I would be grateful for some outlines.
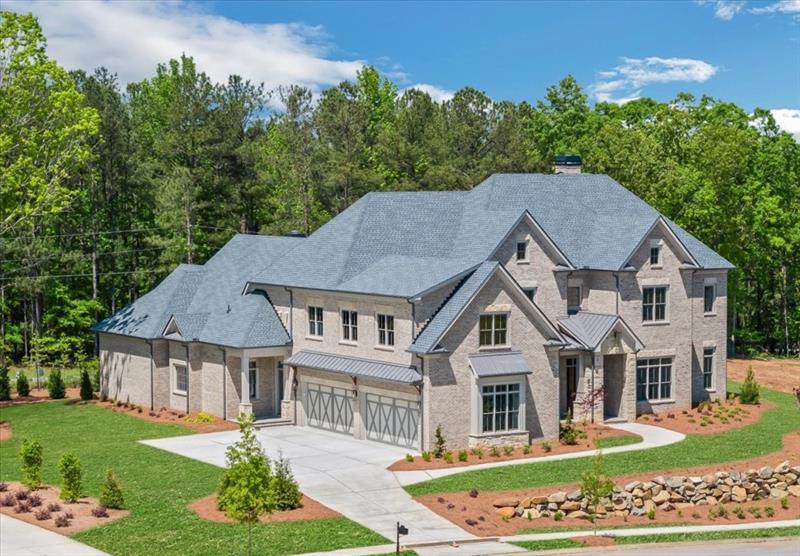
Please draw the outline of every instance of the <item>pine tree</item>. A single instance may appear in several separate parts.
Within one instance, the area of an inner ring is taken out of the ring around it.
[[[441,425],[438,425],[435,431],[435,442],[433,450],[433,454],[436,459],[441,459],[446,451],[446,442]]]
[[[81,399],[85,401],[92,400],[94,395],[93,392],[93,387],[90,376],[87,370],[83,369],[81,373],[80,380],[80,393]]]
[[[102,487],[100,499],[100,505],[108,508],[117,509],[123,508],[124,504],[124,498],[121,489],[111,467],[107,470],[105,482]]]
[[[61,371],[56,369],[57,370],[52,371],[48,379],[48,394],[51,399],[64,399],[66,392],[65,385],[61,375]]]
[[[283,511],[295,509],[301,507],[301,500],[302,496],[299,490],[299,486],[295,480],[288,460],[285,459],[281,452],[274,468],[274,473],[271,484],[272,494],[275,502],[275,506],[278,511]]]
[[[755,379],[753,367],[749,365],[746,376],[741,388],[740,395],[740,401],[744,404],[754,405],[759,403],[760,395],[760,387]]]

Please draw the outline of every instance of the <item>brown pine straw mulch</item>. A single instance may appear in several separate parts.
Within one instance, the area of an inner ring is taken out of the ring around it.
[[[5,441],[11,439],[12,437],[11,425],[10,422],[4,421],[0,421],[0,441]]]
[[[394,471],[425,470],[468,466],[478,464],[521,459],[530,459],[561,454],[595,449],[597,440],[615,437],[638,437],[638,435],[625,431],[597,424],[582,424],[576,421],[576,428],[586,433],[587,438],[579,438],[577,444],[573,445],[562,444],[556,439],[538,441],[530,445],[530,453],[525,454],[522,447],[516,447],[509,456],[503,451],[502,447],[498,447],[499,455],[495,456],[491,455],[491,449],[484,446],[482,459],[468,450],[468,457],[466,462],[458,461],[458,450],[453,450],[453,463],[448,463],[442,459],[433,459],[428,462],[424,461],[421,456],[415,456],[413,463],[403,459],[391,464],[387,469]],[[550,452],[544,449],[545,442],[550,444]]]
[[[292,510],[280,511],[262,515],[259,521],[263,523],[290,522],[294,521],[313,520],[339,517],[340,514],[304,494],[301,501],[302,507]],[[195,513],[201,518],[209,521],[221,523],[235,523],[217,508],[217,494],[212,494],[191,503],[187,506],[189,510]]]
[[[43,486],[29,493],[39,495],[42,502],[40,506],[31,508],[29,513],[16,513],[14,507],[0,506],[0,512],[31,524],[68,536],[74,533],[109,523],[123,518],[129,515],[128,510],[121,510],[107,509],[108,517],[102,518],[92,516],[92,509],[98,506],[99,502],[96,498],[84,497],[75,503],[67,503],[59,499],[59,488],[52,486]],[[42,521],[36,519],[35,512],[47,507],[50,502],[56,502],[61,506],[61,510],[57,512],[52,512],[50,518]],[[64,513],[69,510],[74,516],[69,526],[63,527],[56,527],[55,518]],[[6,483],[8,487],[7,491],[0,493],[0,497],[22,490],[30,490],[19,482],[14,481]]]
[[[221,431],[238,430],[238,423],[212,416],[213,422],[209,423],[197,421],[197,413],[185,414],[187,413],[162,407],[152,411],[146,407],[133,404],[119,405],[113,400],[102,401],[97,399],[92,401],[79,403],[91,403],[118,413],[122,413],[148,422],[159,423],[177,424],[191,429],[199,433],[217,432]]]
[[[640,415],[635,422],[666,428],[680,433],[698,435],[711,435],[721,433],[751,425],[759,421],[763,413],[776,407],[774,403],[764,400],[758,404],[750,405],[741,404],[737,398],[733,400],[726,400],[719,403],[713,403],[709,406],[699,406],[689,410],[678,410],[664,413]],[[715,411],[720,416],[714,416]],[[704,417],[706,424],[702,425]]]
[[[497,513],[492,502],[501,498],[525,498],[533,496],[548,495],[559,491],[570,492],[580,488],[576,483],[505,491],[479,492],[477,498],[472,498],[467,491],[419,496],[414,499],[452,522],[477,536],[515,535],[523,529],[548,527],[581,528],[591,529],[591,523],[585,520],[565,518],[559,522],[548,516],[531,520],[519,517],[504,521]],[[725,503],[729,515],[725,518],[709,518],[708,511],[714,506],[699,506],[682,510],[682,517],[677,515],[677,510],[666,512],[656,510],[655,519],[651,521],[647,516],[635,517],[610,517],[598,520],[598,526],[640,526],[652,523],[663,525],[696,524],[725,524],[729,523],[797,519],[800,514],[800,498],[789,495],[789,509],[783,510],[778,499],[768,499],[745,503]],[[775,466],[786,460],[792,465],[800,465],[800,431],[793,431],[783,436],[783,450],[749,460],[687,468],[679,468],[613,477],[615,484],[621,486],[635,480],[647,481],[657,476],[698,476],[719,471],[745,471],[766,466]],[[746,510],[754,505],[761,508],[761,518],[757,519]],[[745,511],[745,519],[738,519],[731,510],[740,505]],[[773,507],[775,514],[770,518],[766,517],[762,508],[767,506]],[[466,519],[477,520],[477,525],[471,526],[466,523]]]
[[[28,396],[20,396],[15,393],[12,394],[10,400],[0,401],[0,407],[5,407],[22,404],[31,403],[35,403],[51,401],[47,388],[31,388]],[[68,387],[65,391],[65,399],[69,399],[80,398],[80,392],[79,388]]]

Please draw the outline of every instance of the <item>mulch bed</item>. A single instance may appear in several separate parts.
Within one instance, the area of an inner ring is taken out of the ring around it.
[[[591,523],[585,520],[565,518],[560,521],[547,517],[529,520],[520,517],[504,520],[496,511],[492,502],[501,498],[523,498],[550,494],[560,491],[570,492],[579,488],[576,483],[506,491],[479,492],[477,498],[472,498],[469,492],[446,493],[418,496],[416,500],[457,525],[478,536],[513,535],[524,529],[541,527],[592,528]],[[763,500],[739,504],[733,503],[725,504],[729,514],[726,518],[710,518],[707,512],[714,506],[699,506],[682,510],[683,515],[679,516],[677,510],[668,512],[657,511],[653,521],[646,516],[608,517],[597,521],[599,527],[614,526],[640,526],[653,523],[661,525],[696,524],[710,524],[797,519],[800,508],[800,498],[789,496],[789,509],[783,510],[778,499]],[[660,475],[700,476],[718,471],[745,471],[766,465],[774,466],[785,460],[792,462],[800,461],[800,431],[785,434],[783,441],[784,447],[781,451],[745,461],[688,468],[677,468],[666,471],[655,471],[612,478],[618,486],[635,480],[646,481]],[[746,510],[753,506],[761,508],[762,517],[758,520]],[[745,519],[738,519],[731,510],[740,505],[745,511]],[[774,517],[766,517],[763,509],[768,506],[774,509]],[[468,519],[477,523],[471,526],[466,523]]]
[[[30,391],[28,396],[18,396],[16,393],[12,394],[10,400],[0,401],[0,407],[6,407],[14,405],[51,401],[47,388],[32,388]],[[69,399],[80,398],[80,388],[67,387],[65,391],[65,399]]]
[[[12,437],[11,425],[10,422],[4,421],[0,421],[0,441],[10,440]]]
[[[547,456],[595,449],[597,440],[615,437],[637,437],[638,435],[625,431],[608,427],[598,424],[590,424],[584,425],[576,423],[577,428],[586,433],[586,438],[579,438],[577,444],[573,445],[562,444],[556,439],[549,441],[551,451],[546,451],[544,447],[546,441],[538,441],[530,445],[530,453],[525,454],[522,447],[514,448],[509,455],[502,448],[498,447],[499,455],[492,455],[489,448],[483,448],[482,458],[475,454],[472,450],[468,450],[467,462],[458,461],[458,451],[453,451],[453,463],[448,463],[442,459],[433,459],[429,461],[424,461],[421,456],[415,456],[413,462],[404,459],[396,461],[387,468],[392,471],[403,471],[437,469],[453,467],[461,467],[484,463],[522,459],[532,459]]]
[[[313,499],[303,495],[301,507],[294,510],[276,512],[261,516],[259,522],[264,523],[286,522],[323,519],[337,517],[341,515]],[[235,521],[229,518],[217,508],[217,494],[213,494],[195,501],[188,505],[188,509],[196,514],[201,518],[209,521],[223,523],[235,523]]]
[[[118,413],[122,413],[149,422],[176,424],[184,426],[200,433],[217,432],[221,431],[238,430],[238,424],[215,417],[211,423],[197,421],[197,413],[189,414],[175,410],[164,408],[160,408],[155,411],[151,411],[145,407],[132,404],[123,404],[119,405],[114,401],[93,400],[92,402],[80,402],[84,403],[91,403]]]
[[[685,434],[704,435],[709,435],[722,433],[754,424],[760,420],[763,413],[776,407],[774,403],[767,401],[754,405],[741,404],[737,399],[727,400],[699,406],[690,410],[680,410],[667,413],[642,415],[637,418],[638,423],[658,426]]]
[[[107,509],[108,517],[100,518],[92,515],[92,509],[98,506],[97,499],[87,497],[81,498],[77,503],[67,503],[59,499],[59,488],[51,486],[43,486],[30,493],[37,495],[41,498],[41,505],[37,507],[32,507],[30,512],[22,513],[16,513],[14,507],[0,505],[0,513],[9,515],[15,518],[64,535],[68,535],[115,521],[129,515],[128,510],[119,510]],[[59,512],[51,512],[50,518],[43,520],[37,520],[35,512],[45,508],[52,502],[58,503],[61,508]],[[0,493],[0,498],[8,494],[13,494],[21,490],[28,491],[28,489],[19,482],[12,481],[7,483],[8,487],[6,492]],[[55,521],[56,517],[68,511],[74,515],[69,525],[64,527],[57,527]]]

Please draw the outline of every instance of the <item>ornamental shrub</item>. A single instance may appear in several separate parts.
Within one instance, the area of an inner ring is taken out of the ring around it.
[[[759,403],[760,393],[760,388],[755,379],[753,368],[750,365],[748,368],[744,383],[742,385],[739,397],[742,404],[754,405]]]
[[[25,397],[29,395],[30,391],[30,385],[27,376],[21,371],[17,373],[16,382],[16,388],[18,396]]]
[[[23,476],[22,483],[26,486],[32,489],[38,488],[41,484],[42,480],[42,475],[41,471],[43,458],[43,449],[40,443],[36,440],[25,439],[22,443],[19,454],[22,472]]]
[[[435,430],[435,438],[434,447],[432,451],[434,458],[441,459],[446,451],[446,440],[443,433],[441,425],[438,425]]]
[[[105,481],[102,487],[100,499],[100,504],[105,507],[115,509],[119,509],[123,508],[124,502],[123,494],[112,469],[108,468]]]
[[[274,466],[274,473],[271,482],[272,496],[274,497],[275,507],[278,511],[283,511],[295,509],[301,506],[301,496],[298,484],[295,480],[288,461],[279,452],[279,457]]]
[[[92,382],[89,373],[86,369],[83,369],[80,376],[80,395],[81,399],[85,401],[92,400],[94,396]]]
[[[59,464],[59,470],[61,477],[61,485],[60,498],[69,503],[75,503],[82,495],[82,470],[80,460],[72,452],[67,452],[62,457]]]
[[[0,367],[0,401],[5,401],[10,400],[11,395],[10,382],[8,370],[6,367]]]
[[[577,444],[578,438],[578,431],[573,421],[571,410],[568,410],[565,422],[560,425],[559,434],[559,440],[562,444],[569,445],[573,445]]]
[[[64,399],[66,392],[66,388],[63,379],[61,375],[61,371],[56,369],[57,370],[52,371],[48,379],[48,394],[51,399]]]

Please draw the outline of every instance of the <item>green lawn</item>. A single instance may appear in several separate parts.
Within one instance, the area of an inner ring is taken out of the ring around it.
[[[656,543],[703,541],[711,541],[731,539],[749,539],[800,536],[800,527],[796,526],[782,527],[762,529],[722,531],[698,533],[678,533],[651,535],[641,535],[616,538],[616,544],[620,545],[629,544]],[[531,551],[540,551],[583,547],[582,543],[569,539],[556,539],[552,540],[528,541],[510,543]]]
[[[782,438],[785,433],[800,429],[800,416],[795,398],[790,394],[762,389],[762,398],[774,402],[778,407],[764,413],[760,421],[750,426],[716,435],[689,435],[684,441],[668,446],[628,453],[610,454],[605,457],[606,471],[613,476],[644,472],[668,470],[672,468],[711,464],[747,459],[778,451],[782,448]],[[472,471],[448,476],[408,486],[406,490],[414,496],[437,493],[464,491],[474,488],[480,491],[498,491],[577,482],[588,465],[587,457],[569,460],[534,463]],[[738,389],[738,385],[731,383],[728,390]]]
[[[603,438],[598,441],[598,446],[601,448],[608,448],[641,443],[643,441],[642,437],[637,435],[635,436],[622,436]]]
[[[117,472],[131,516],[111,524],[77,534],[74,538],[115,555],[186,554],[243,554],[246,549],[247,527],[243,526],[206,522],[185,508],[188,503],[211,493],[216,489],[222,474],[222,469],[140,444],[137,440],[189,434],[190,430],[176,425],[149,423],[95,406],[63,401],[0,408],[0,420],[11,421],[13,438],[0,444],[0,478],[7,480],[20,479],[18,452],[21,440],[26,437],[38,439],[43,444],[45,457],[44,480],[50,484],[58,484],[57,464],[61,454],[70,449],[82,460],[87,494],[97,498],[106,467],[110,466]],[[253,528],[254,554],[291,554],[314,551],[322,551],[388,543],[387,539],[345,518],[259,525]]]

